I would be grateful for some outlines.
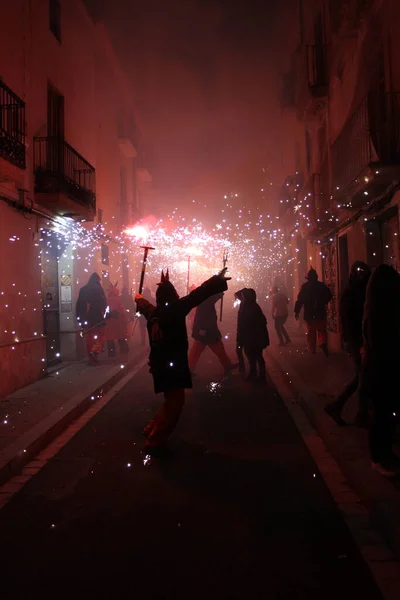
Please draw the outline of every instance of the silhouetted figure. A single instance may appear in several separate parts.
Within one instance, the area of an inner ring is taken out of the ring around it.
[[[298,320],[302,308],[304,308],[304,320],[307,326],[307,338],[309,351],[314,354],[316,353],[316,344],[318,335],[318,342],[325,355],[329,355],[327,343],[327,324],[326,309],[328,304],[332,298],[332,294],[328,287],[322,282],[318,282],[318,274],[312,267],[307,274],[307,282],[301,288],[295,306],[295,318]]]
[[[367,287],[371,272],[369,267],[365,262],[357,261],[352,265],[348,285],[342,295],[339,310],[342,337],[345,349],[348,353],[354,365],[354,374],[352,378],[335,401],[327,405],[325,411],[340,425],[346,424],[341,415],[342,410],[351,396],[359,389],[359,404],[356,422],[361,426],[368,423],[368,400],[365,391],[359,388],[360,373],[362,361],[362,353],[363,341],[362,326]]]
[[[242,298],[241,307],[238,317],[237,346],[244,349],[244,352],[249,362],[250,371],[247,380],[252,381],[257,380],[257,369],[259,382],[265,382],[266,378],[265,363],[263,356],[263,350],[269,346],[269,338],[267,326],[267,320],[258,303],[255,290],[250,288],[245,288],[239,292]]]
[[[146,330],[147,324],[144,315],[138,316],[139,322],[140,333],[141,339],[141,345],[144,346],[146,345]],[[156,302],[153,296],[149,287],[145,287],[143,291],[143,296],[148,302],[152,303]]]
[[[236,353],[239,367],[239,371],[241,374],[245,374],[245,370],[244,352],[243,347],[239,343],[238,333],[239,329],[239,325],[242,309],[243,311],[243,294],[242,296],[243,289],[234,294],[236,300],[239,301],[239,307],[237,319],[237,330],[236,349]]]
[[[178,423],[183,407],[185,399],[185,389],[193,387],[188,362],[188,341],[186,327],[186,318],[190,311],[206,299],[227,289],[227,282],[229,278],[225,277],[226,268],[217,275],[205,282],[188,295],[180,299],[167,274],[162,273],[161,280],[156,293],[156,307],[139,295],[136,298],[138,310],[147,318],[150,347],[149,365],[154,382],[155,394],[163,392],[165,400],[164,404],[153,420],[149,422],[143,433],[147,437],[146,450],[150,453],[155,453],[161,449]]]
[[[194,373],[199,360],[202,354],[207,347],[216,355],[224,369],[226,375],[230,373],[235,366],[227,354],[222,339],[222,335],[218,327],[218,319],[215,305],[223,296],[222,292],[214,295],[203,302],[197,307],[194,318],[192,333],[193,342],[189,352],[189,366],[192,373]]]
[[[369,445],[373,468],[385,476],[393,476],[400,473],[400,459],[393,451],[393,444],[395,432],[395,419],[394,415],[399,409],[399,381],[398,374],[400,362],[400,274],[392,267],[385,264],[380,266],[372,273],[367,289],[363,326],[364,342],[364,353],[361,371],[361,380],[360,385],[367,389],[372,403],[372,418],[369,435]]]
[[[280,344],[278,345],[283,346],[291,342],[290,337],[284,326],[288,317],[288,307],[289,301],[287,295],[282,292],[281,293],[275,285],[271,292],[272,294],[271,299],[272,303],[271,310],[274,321],[276,331]]]
[[[106,327],[106,334],[108,354],[110,358],[116,357],[116,348],[115,341],[118,340],[119,349],[121,354],[126,354],[129,352],[129,348],[127,340],[128,333],[127,322],[124,303],[119,294],[119,290],[116,283],[115,285],[110,284],[107,297],[108,304],[110,312],[113,314],[113,318],[107,320]]]
[[[89,366],[96,366],[98,363],[98,356],[102,351],[105,338],[105,317],[107,306],[107,302],[105,294],[101,284],[101,278],[97,273],[93,273],[90,277],[88,283],[80,289],[76,306],[76,316],[80,326],[85,329],[91,329],[86,333],[87,345],[87,349],[89,357]]]

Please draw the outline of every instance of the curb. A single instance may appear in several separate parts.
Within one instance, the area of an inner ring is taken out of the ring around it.
[[[141,354],[137,353],[123,368],[119,367],[112,376],[89,394],[83,397],[76,393],[64,406],[60,407],[0,452],[0,485],[4,484],[12,477],[18,474],[26,464],[30,461],[69,426],[74,421],[86,411],[93,403],[105,394],[127,374],[127,370],[131,369],[141,358]]]
[[[357,441],[349,438],[343,441],[344,445],[348,444],[347,448],[341,448],[340,443],[335,445],[335,441],[339,436],[346,437],[346,428],[338,428],[324,412],[315,410],[314,406],[318,395],[308,390],[300,375],[288,363],[282,356],[278,358],[274,352],[269,352],[269,358],[280,373],[309,422],[316,431],[339,466],[350,485],[360,497],[368,510],[372,521],[380,531],[398,559],[400,561],[400,503],[399,495],[393,484],[371,471],[369,462]]]

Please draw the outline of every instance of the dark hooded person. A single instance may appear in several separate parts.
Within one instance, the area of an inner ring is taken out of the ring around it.
[[[364,344],[364,352],[362,365],[360,386],[367,390],[372,404],[372,418],[369,434],[369,445],[372,462],[372,468],[381,474],[388,477],[397,476],[400,472],[400,458],[393,450],[393,446],[395,434],[395,416],[399,409],[398,374],[400,359],[400,275],[394,268],[383,263],[372,274],[367,287],[363,326]]]
[[[302,285],[296,302],[294,311],[296,320],[298,320],[302,308],[304,308],[304,320],[307,326],[307,335],[308,349],[312,354],[316,354],[316,349],[317,335],[319,345],[326,356],[329,356],[327,341],[327,320],[326,311],[328,303],[332,300],[332,294],[329,288],[322,282],[318,281],[318,274],[312,267],[307,274],[307,282]]]
[[[105,318],[107,306],[107,302],[105,294],[100,282],[101,282],[100,276],[94,272],[90,277],[88,283],[80,289],[76,305],[76,316],[80,326],[84,329],[90,329],[86,335],[87,339],[87,347],[89,358],[89,365],[94,366],[98,364],[98,356],[102,351],[105,338],[105,326],[106,328]]]
[[[188,360],[188,340],[186,328],[186,318],[191,310],[210,297],[227,290],[227,282],[230,278],[226,277],[226,268],[218,274],[212,277],[185,297],[180,298],[174,286],[169,280],[169,275],[163,273],[156,294],[156,307],[140,295],[136,296],[137,307],[139,311],[147,320],[150,349],[149,361],[150,371],[153,377],[155,393],[163,393],[165,401],[153,420],[145,427],[144,434],[147,438],[145,449],[151,454],[156,453],[162,449],[178,422],[184,405],[185,397],[185,389],[192,388],[192,383]]]
[[[348,284],[341,297],[339,311],[342,337],[345,348],[354,365],[354,375],[336,399],[325,407],[325,411],[337,424],[342,425],[346,424],[341,415],[343,409],[349,399],[358,389],[359,395],[358,413],[356,419],[356,424],[363,425],[368,423],[368,401],[365,391],[359,387],[360,373],[362,361],[363,336],[362,327],[367,286],[371,273],[369,266],[361,261],[356,261],[352,266]]]
[[[245,288],[236,293],[241,301],[238,317],[237,338],[237,347],[243,349],[249,363],[249,374],[246,381],[259,381],[263,383],[266,381],[266,377],[265,362],[263,356],[263,350],[269,346],[269,336],[267,326],[267,320],[262,310],[258,304],[255,290],[250,288]]]
[[[288,308],[289,300],[286,294],[280,291],[277,286],[274,286],[271,291],[272,309],[272,314],[275,325],[275,329],[279,339],[279,345],[283,346],[290,343],[291,339],[284,326],[288,317]]]
[[[244,353],[243,346],[240,345],[239,340],[238,334],[239,330],[239,325],[241,313],[243,309],[243,296],[242,294],[243,290],[240,290],[234,294],[236,300],[239,304],[239,307],[237,321],[237,328],[236,349],[236,353],[238,361],[239,371],[241,374],[245,374],[245,368]]]
[[[216,355],[224,369],[226,375],[230,373],[236,365],[233,364],[226,352],[222,339],[222,335],[218,327],[218,320],[215,305],[224,295],[220,293],[212,296],[200,304],[196,309],[192,331],[192,337],[194,341],[189,352],[189,367],[192,373],[194,373],[199,360],[202,354],[207,347]]]

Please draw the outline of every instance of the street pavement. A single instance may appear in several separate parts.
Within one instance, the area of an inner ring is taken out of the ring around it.
[[[150,600],[245,599],[292,600],[354,600],[383,600],[281,398],[271,384],[264,388],[244,383],[238,375],[224,380],[212,354],[204,353],[193,392],[189,392],[183,418],[170,443],[170,453],[161,459],[149,459],[143,452],[142,429],[161,401],[154,395],[146,366],[92,419],[0,510],[1,600],[25,598],[145,598]]]

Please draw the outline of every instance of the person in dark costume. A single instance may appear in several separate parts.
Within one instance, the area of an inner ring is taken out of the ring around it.
[[[174,286],[169,280],[169,273],[162,273],[156,294],[156,307],[140,295],[136,296],[137,307],[140,313],[144,315],[147,321],[150,346],[149,364],[151,373],[153,377],[155,393],[163,393],[165,401],[155,417],[145,428],[144,434],[147,438],[145,448],[150,453],[156,453],[163,448],[168,438],[178,423],[185,402],[185,389],[192,388],[192,381],[188,361],[188,340],[186,328],[186,318],[190,311],[208,298],[227,289],[227,282],[230,278],[226,277],[226,268],[217,275],[212,277],[185,297],[180,298]]]
[[[139,321],[140,332],[141,338],[141,345],[144,346],[146,345],[146,321],[145,317],[142,315],[138,317]],[[143,296],[148,302],[153,303],[154,303],[154,298],[149,287],[145,287],[143,291]]]
[[[272,309],[272,315],[274,320],[276,332],[279,338],[280,346],[283,346],[290,343],[291,339],[284,326],[288,317],[288,307],[289,301],[287,295],[280,291],[279,291],[278,287],[274,286],[271,291]]]
[[[329,356],[327,341],[327,325],[326,308],[328,304],[332,299],[332,294],[329,288],[322,282],[318,281],[318,274],[312,267],[307,274],[307,281],[301,288],[295,306],[295,317],[298,321],[301,310],[304,306],[304,320],[307,326],[307,336],[308,348],[312,355],[316,353],[316,339],[318,334],[318,342],[325,355]]]
[[[354,364],[354,375],[336,399],[325,407],[327,414],[339,425],[345,425],[346,423],[341,416],[342,410],[352,395],[358,390],[359,397],[358,412],[355,423],[361,426],[368,424],[369,417],[368,410],[368,400],[365,389],[359,388],[360,373],[362,361],[363,336],[362,329],[365,299],[368,282],[371,275],[371,271],[368,265],[361,261],[356,261],[351,268],[348,285],[342,295],[339,310],[342,337],[345,349]]]
[[[236,353],[239,367],[239,371],[241,374],[245,374],[246,368],[245,369],[244,353],[243,346],[240,345],[238,336],[240,317],[241,319],[241,313],[243,309],[243,294],[242,296],[243,289],[234,294],[235,298],[239,303],[239,307],[237,321],[237,330],[236,349]]]
[[[105,294],[100,282],[101,282],[100,276],[94,272],[90,277],[88,283],[80,289],[76,305],[76,316],[79,324],[82,328],[91,330],[86,334],[87,340],[87,349],[89,357],[89,365],[94,366],[98,365],[98,355],[102,352],[105,338],[105,317],[107,306],[107,302]]]
[[[207,347],[217,356],[224,369],[226,376],[238,365],[234,365],[226,352],[222,339],[222,335],[218,327],[218,320],[215,305],[224,295],[220,293],[212,296],[203,302],[197,307],[194,318],[192,333],[192,337],[194,341],[189,352],[189,367],[192,373],[194,373],[199,360],[202,354]]]
[[[363,332],[364,336],[364,353],[362,365],[360,386],[367,390],[372,403],[372,418],[369,434],[369,445],[372,462],[372,468],[386,477],[397,476],[400,472],[400,458],[393,450],[393,445],[395,434],[395,415],[399,410],[398,373],[400,361],[400,275],[394,268],[383,263],[372,274],[368,284],[364,312]]]
[[[266,382],[265,362],[263,356],[263,350],[269,346],[270,341],[267,326],[267,320],[258,303],[255,290],[250,288],[245,288],[238,293],[242,298],[240,311],[238,317],[237,342],[237,347],[242,348],[249,362],[249,374],[246,380],[251,381],[257,380],[257,367],[258,369],[258,378],[260,382]]]

